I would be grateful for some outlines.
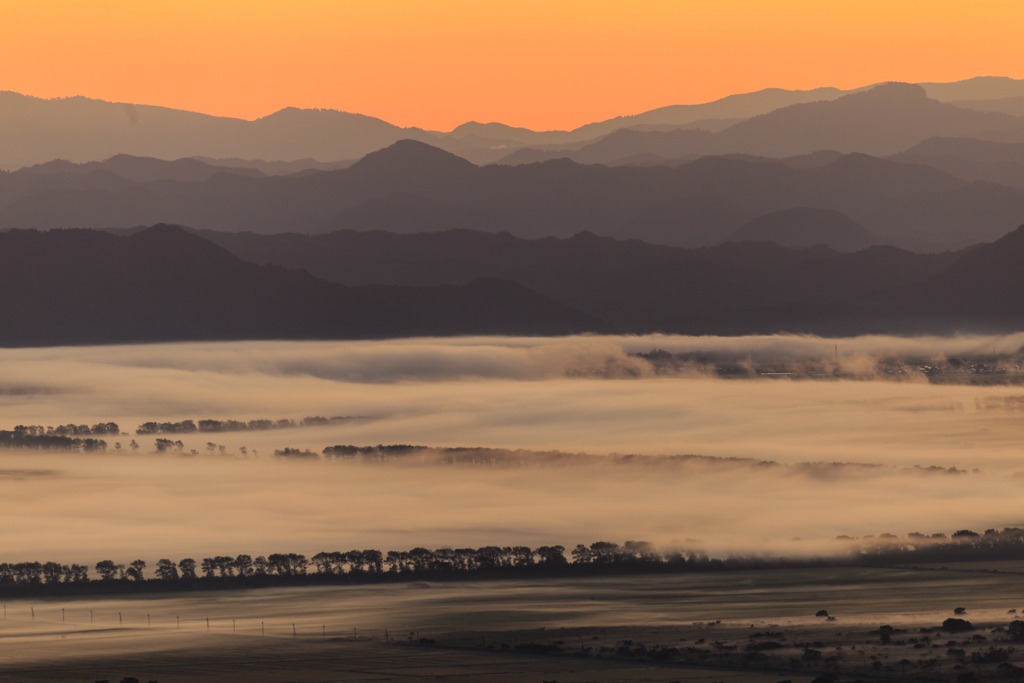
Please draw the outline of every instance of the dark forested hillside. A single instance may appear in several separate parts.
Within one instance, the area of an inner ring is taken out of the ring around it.
[[[1005,331],[1024,328],[1023,228],[997,242],[960,252],[925,255],[883,245],[844,255],[822,246],[791,250],[769,242],[740,242],[693,250],[580,234],[568,239],[525,240],[511,235],[463,231],[402,235],[345,231],[315,236],[195,233],[162,224],[123,236],[90,230],[12,231],[0,233],[0,344],[10,346],[223,339],[336,339],[473,334],[557,335],[587,332],[739,334],[783,332],[833,334]]]
[[[88,230],[11,231],[0,234],[0,344],[8,346],[77,344],[176,340],[354,338],[472,334],[561,334],[605,329],[600,322],[510,282],[481,278],[462,285],[415,288],[387,286],[347,287],[323,281],[305,272],[244,262],[203,238],[171,226],[156,226],[126,237]]]
[[[290,234],[263,236],[250,233],[201,233],[246,260],[305,269],[321,278],[351,285],[379,283],[410,285],[465,284],[484,274],[513,281],[630,332],[827,332],[834,329],[857,331],[903,331],[906,313],[916,311],[921,304],[906,300],[907,310],[880,308],[897,291],[908,297],[911,285],[940,277],[966,253],[917,254],[889,246],[878,246],[845,255],[824,247],[788,249],[769,242],[735,242],[694,250],[603,238],[585,232],[568,239],[525,240],[511,235],[463,231],[402,235],[380,232],[341,231],[313,236]],[[963,317],[947,320],[955,326]]]

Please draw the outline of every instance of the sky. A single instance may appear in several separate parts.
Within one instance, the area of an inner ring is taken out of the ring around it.
[[[698,103],[767,87],[805,89],[823,86],[851,88],[885,80],[952,81],[986,74],[1024,78],[1024,53],[1020,52],[1019,27],[1024,25],[1024,4],[1017,0],[775,0],[514,0],[153,0],[145,2],[113,0],[2,0],[4,21],[0,23],[0,89],[48,98],[78,95],[107,100],[157,105],[253,120],[287,106],[336,109],[375,116],[399,125],[447,131],[466,121],[495,121],[537,129],[570,129],[586,123],[672,104]]]

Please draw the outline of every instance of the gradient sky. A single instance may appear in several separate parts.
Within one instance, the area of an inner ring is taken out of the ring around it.
[[[564,128],[671,104],[697,103],[767,87],[803,89],[827,85],[850,88],[884,80],[953,81],[980,75],[1024,76],[1020,29],[1024,24],[1024,3],[1019,0],[702,0],[698,1],[630,0],[333,0],[132,0],[2,0],[0,31],[0,88],[43,97],[78,95],[254,119],[286,106],[331,108],[373,115],[400,125],[447,130],[468,120],[495,121],[538,129]]]

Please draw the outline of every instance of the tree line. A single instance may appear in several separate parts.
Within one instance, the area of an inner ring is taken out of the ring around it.
[[[646,541],[626,541],[623,545],[605,541],[576,545],[566,557],[566,548],[558,544],[533,548],[526,546],[486,546],[478,548],[421,548],[383,553],[374,549],[320,552],[310,557],[292,552],[253,557],[245,554],[180,560],[160,559],[155,565],[152,577],[146,575],[147,563],[140,558],[126,565],[103,559],[94,566],[98,580],[91,580],[86,565],[31,562],[0,564],[0,588],[90,584],[187,583],[215,582],[217,587],[396,580],[415,578],[447,579],[559,575],[592,575],[608,573],[645,573],[736,570],[860,564],[875,565],[904,564],[908,562],[948,562],[1002,559],[1024,559],[1024,529],[1008,528],[999,531],[991,529],[981,533],[963,529],[948,537],[943,534],[910,534],[904,539],[889,534],[857,540],[865,544],[850,555],[821,558],[793,558],[753,556],[716,559],[699,550],[662,549]]]
[[[246,421],[205,419],[196,421],[192,420],[185,420],[177,422],[146,422],[136,428],[136,435],[213,433],[245,431],[257,431],[326,425],[335,422],[348,420],[353,418],[338,416],[333,417],[309,416],[298,421],[287,419],[272,420],[268,419],[258,419]]]
[[[119,425],[109,421],[91,426],[67,424],[55,427],[36,425],[18,425],[12,430],[0,430],[0,448],[11,448],[41,450],[81,451],[91,452],[107,450],[107,441],[93,437],[97,435],[120,435]]]
[[[950,536],[940,533],[928,535],[916,532],[901,538],[891,534],[855,539],[839,538],[858,544],[854,556],[877,563],[892,564],[973,561],[991,561],[1024,559],[1024,528],[1008,527],[1001,530],[988,529],[981,533],[966,529],[957,531]]]

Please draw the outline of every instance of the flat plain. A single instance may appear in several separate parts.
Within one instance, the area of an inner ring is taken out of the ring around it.
[[[403,680],[540,682],[545,681],[810,681],[823,674],[840,673],[844,680],[900,680],[907,674],[928,677],[922,680],[955,680],[961,670],[1006,674],[994,662],[969,665],[971,654],[1010,649],[1008,663],[1024,658],[1004,645],[1005,628],[1024,605],[1024,575],[859,568],[824,568],[596,578],[411,584],[218,592],[106,599],[8,601],[0,628],[0,681],[119,680],[130,675],[144,681],[374,681]],[[965,634],[944,634],[937,629],[961,606],[976,630]],[[891,641],[883,644],[879,628],[892,626]],[[826,609],[832,619],[814,615]]]

